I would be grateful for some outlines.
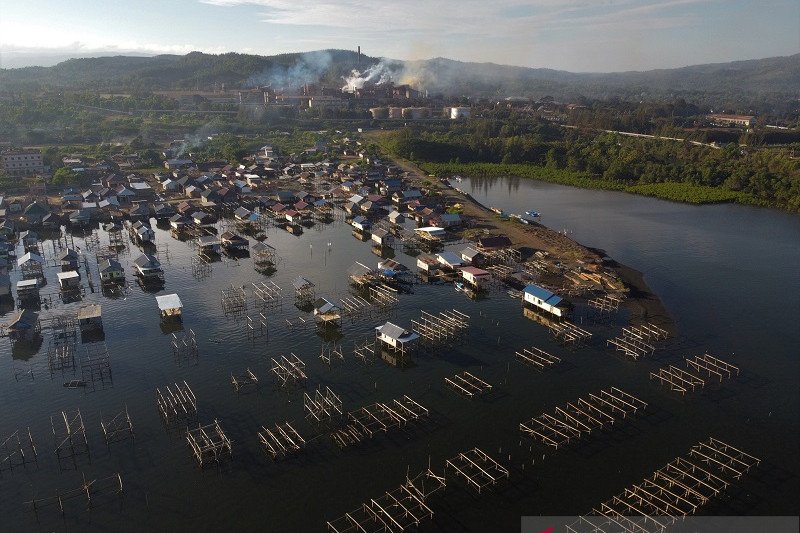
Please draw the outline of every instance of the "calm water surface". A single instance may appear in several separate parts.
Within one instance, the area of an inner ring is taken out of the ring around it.
[[[49,375],[46,358],[47,330],[42,348],[33,355],[12,349],[5,338],[0,345],[0,436],[30,426],[39,450],[38,465],[0,473],[0,507],[3,530],[111,530],[236,528],[267,531],[321,531],[328,521],[403,483],[407,470],[441,469],[445,459],[476,445],[511,467],[512,481],[495,492],[474,495],[455,482],[429,503],[436,514],[424,531],[518,531],[521,514],[581,514],[712,434],[764,459],[764,468],[744,482],[733,498],[706,508],[715,513],[797,514],[798,482],[798,278],[800,221],[785,213],[732,206],[692,207],[639,197],[512,180],[466,182],[461,185],[483,202],[517,212],[535,208],[554,229],[567,228],[578,241],[605,249],[611,256],[641,271],[677,321],[679,334],[650,360],[631,362],[603,349],[604,341],[575,352],[557,345],[543,327],[522,317],[518,302],[500,292],[475,303],[445,285],[416,285],[414,294],[402,295],[391,320],[406,326],[424,310],[458,309],[473,317],[468,345],[418,357],[413,368],[396,369],[380,361],[366,367],[352,357],[352,346],[386,318],[376,316],[344,326],[345,362],[330,368],[318,358],[322,340],[312,331],[287,330],[284,320],[307,315],[294,307],[291,280],[301,274],[315,282],[318,295],[341,296],[348,290],[346,269],[356,260],[373,265],[379,259],[343,225],[333,225],[295,237],[273,229],[267,238],[282,258],[273,280],[284,289],[284,306],[269,312],[269,338],[248,339],[241,319],[225,318],[220,307],[220,289],[266,279],[254,271],[251,259],[215,262],[211,278],[195,280],[189,264],[194,251],[159,229],[156,241],[168,244],[165,293],[177,292],[184,303],[184,326],[197,332],[200,354],[198,364],[175,363],[168,335],[161,330],[154,296],[133,285],[125,298],[112,299],[87,291],[84,302],[100,302],[113,369],[113,387],[82,390],[65,389],[62,384],[73,376]],[[269,358],[292,351],[307,363],[308,391],[325,384],[341,395],[346,410],[408,394],[431,410],[430,421],[381,436],[352,449],[338,450],[327,435],[304,419],[302,391],[287,392],[271,386]],[[583,445],[542,457],[542,451],[518,439],[519,422],[613,384],[649,401],[648,415],[612,432],[591,437]],[[165,431],[155,406],[155,388],[185,379],[197,394],[200,422],[219,420],[233,441],[234,459],[222,468],[198,469],[180,435]],[[647,379],[650,370],[706,350],[742,367],[744,373],[737,383],[682,398],[658,388]],[[25,509],[22,502],[79,486],[82,477],[99,478],[120,471],[126,487],[124,499],[86,511],[81,500],[68,501],[64,519],[51,507],[37,516]],[[84,415],[92,458],[78,457],[77,467],[55,460],[49,417],[78,406]],[[301,456],[275,464],[260,451],[257,430],[289,419],[309,442]],[[489,399],[469,401],[444,388],[443,378],[467,369],[496,386]],[[533,344],[564,358],[563,365],[547,373],[537,373],[514,362],[513,350]],[[105,446],[99,420],[128,406],[137,439]],[[258,391],[236,395],[229,384],[230,376],[249,367],[263,383]],[[591,327],[601,339],[615,334],[625,316],[616,325]],[[133,246],[121,260],[128,274],[139,251]],[[14,379],[14,369],[33,369],[34,380]],[[46,293],[56,291],[55,268],[48,268]],[[52,311],[73,313],[79,304],[59,304]],[[400,254],[399,260],[413,268],[413,259]]]

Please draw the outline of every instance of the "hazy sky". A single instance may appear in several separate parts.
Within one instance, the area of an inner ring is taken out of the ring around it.
[[[43,56],[57,57],[103,55],[110,53],[185,53],[195,50],[214,53],[231,51],[263,54],[361,46],[365,54],[403,59],[420,59],[441,56],[455,59],[581,71],[641,70],[800,53],[800,0],[341,0],[30,0],[0,0],[0,66],[9,67],[29,63],[41,64]]]

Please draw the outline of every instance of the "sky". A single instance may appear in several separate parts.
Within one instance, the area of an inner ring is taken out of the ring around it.
[[[360,45],[364,54],[399,59],[425,59],[436,57],[583,72],[642,70],[796,54],[800,52],[800,0],[333,0],[38,0],[0,0],[0,67],[11,68],[34,64],[49,65],[68,58],[116,55],[184,54],[194,50],[211,53],[237,52],[267,55],[332,48],[353,49]]]

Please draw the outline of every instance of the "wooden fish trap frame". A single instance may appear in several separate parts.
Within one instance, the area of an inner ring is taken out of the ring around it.
[[[76,366],[75,359],[75,351],[76,345],[72,343],[56,344],[52,343],[48,345],[47,355],[48,359],[48,367],[51,375],[59,371],[62,372],[70,370],[74,371]]]
[[[76,456],[85,454],[90,456],[89,446],[85,431],[85,427],[80,410],[79,408],[73,411],[62,411],[59,416],[54,417],[50,417],[52,433],[54,440],[55,452],[59,461],[62,459],[74,459]]]
[[[282,288],[270,280],[271,281],[262,281],[252,283],[255,304],[257,308],[264,310],[265,309],[281,307],[282,303]]]
[[[100,242],[98,233],[96,229],[93,229],[90,234],[86,235],[84,238],[84,245],[87,250],[92,250],[98,247]]]
[[[477,447],[463,452],[450,459],[446,460],[445,466],[445,470],[451,469],[479,493],[487,487],[493,486],[503,479],[507,479],[511,476],[508,470]]]
[[[333,362],[342,361],[344,360],[343,350],[340,344],[333,342],[326,342],[321,345],[320,359],[325,363],[329,365]]]
[[[171,345],[173,350],[173,354],[176,359],[194,359],[198,357],[198,347],[196,337],[193,329],[190,329],[183,334],[180,338],[176,333],[172,333],[172,338]]]
[[[488,251],[484,252],[484,256],[489,263],[496,265],[500,264],[512,266],[519,264],[521,261],[521,251],[513,248],[504,248],[496,250]]]
[[[326,386],[324,392],[319,388],[316,389],[313,397],[304,392],[304,409],[306,413],[306,419],[316,423],[321,423],[333,420],[343,415],[343,404],[341,398],[333,392],[330,388]]]
[[[371,314],[372,304],[363,298],[357,295],[350,295],[340,299],[343,317],[344,316],[354,321],[357,318],[363,317]]]
[[[622,302],[623,301],[619,298],[606,294],[599,297],[588,300],[588,306],[600,314],[613,314],[617,312]]]
[[[669,365],[649,374],[652,381],[657,381],[661,384],[666,385],[672,390],[684,394],[704,387],[706,383],[706,378],[717,378],[720,383],[725,379],[730,379],[735,375],[739,376],[739,368],[708,354],[685,359],[687,371],[673,365]]]
[[[377,285],[369,285],[368,288],[371,302],[382,308],[387,308],[396,305],[399,300],[396,295],[397,291],[384,284],[379,284]]]
[[[56,315],[51,317],[50,322],[51,333],[52,337],[51,342],[56,345],[65,344],[76,345],[78,338],[75,317],[71,315]]]
[[[253,257],[254,265],[257,270],[264,270],[276,264],[277,260],[277,254],[275,249],[268,245],[266,245],[256,252]]]
[[[247,309],[247,296],[243,287],[229,286],[231,287],[222,290],[221,305],[225,316],[238,316],[244,313]]]
[[[107,260],[117,260],[119,256],[119,250],[113,246],[109,246],[99,247],[95,253],[96,263],[99,265],[102,261]]]
[[[554,366],[561,362],[560,358],[549,353],[537,347],[533,347],[529,348],[525,348],[521,351],[515,351],[515,357],[524,364],[541,370],[545,370]]]
[[[640,483],[630,486],[609,500],[594,508],[592,515],[580,517],[576,522],[567,526],[567,530],[574,533],[592,532],[664,532],[668,527],[684,517],[694,514],[711,500],[722,495],[734,481],[740,480],[742,476],[761,463],[759,459],[714,438],[710,438],[692,447],[688,452],[659,469]]]
[[[696,372],[701,373],[709,377],[715,376],[721,382],[725,379],[731,379],[734,375],[738,376],[740,372],[739,368],[731,364],[717,358],[706,353],[686,360],[687,367],[693,368]]]
[[[365,364],[370,364],[376,360],[376,341],[375,337],[369,335],[360,342],[356,341],[354,345],[354,357],[358,360]]]
[[[539,442],[557,449],[574,441],[580,440],[594,431],[613,426],[618,419],[633,415],[647,407],[647,403],[615,387],[600,391],[599,395],[590,394],[585,398],[579,398],[575,403],[567,403],[565,407],[556,407],[554,415],[544,413],[520,424],[521,433]]]
[[[287,318],[285,321],[287,329],[292,330],[301,330],[308,329],[315,326],[316,322],[313,320],[307,320],[304,316],[299,316],[292,319]]]
[[[161,242],[156,245],[156,254],[160,261],[166,264],[171,264],[171,259],[168,242]]]
[[[212,275],[213,271],[212,263],[200,256],[191,256],[191,267],[192,275],[195,279],[200,280],[206,279]]]
[[[419,320],[411,320],[412,328],[420,337],[420,344],[427,347],[436,347],[451,344],[461,344],[465,339],[469,329],[469,316],[454,309],[449,311],[441,311],[437,316],[423,310]]]
[[[576,347],[587,344],[592,338],[592,333],[580,327],[569,321],[565,321],[559,322],[552,322],[547,325],[554,337],[564,345],[571,345]]]
[[[7,469],[12,470],[16,467],[23,467],[30,463],[38,462],[38,455],[36,447],[29,427],[24,434],[21,430],[17,430],[7,437],[0,445],[1,452],[0,459],[0,472]]]
[[[255,317],[248,315],[243,323],[246,329],[247,337],[251,339],[269,335],[268,321],[263,311]]]
[[[81,362],[81,372],[82,380],[86,383],[94,383],[98,381],[105,383],[106,381],[113,382],[110,358],[107,346],[105,342],[97,342],[86,345],[86,353]]]
[[[375,403],[347,413],[348,424],[332,433],[332,437],[338,446],[342,448],[359,443],[364,440],[372,438],[380,433],[385,433],[392,429],[405,426],[410,422],[417,420],[428,415],[428,409],[424,407],[406,395],[401,398],[385,403]]]
[[[125,241],[122,232],[122,226],[113,225],[107,232],[109,240],[109,247],[116,249],[122,249],[126,247]]]
[[[396,489],[385,492],[383,496],[370,500],[357,509],[327,523],[329,533],[374,532],[402,532],[412,528],[416,530],[423,522],[432,519],[434,513],[425,502],[430,496],[446,487],[445,477],[437,475],[429,469],[412,478],[407,474],[405,483]]]
[[[258,378],[248,367],[244,372],[238,375],[231,373],[230,381],[234,390],[238,393],[243,389],[250,387],[253,388],[258,388],[259,384]]]
[[[273,428],[269,429],[263,426],[258,434],[259,440],[264,448],[265,452],[269,454],[273,460],[278,460],[297,453],[305,447],[306,442],[303,438],[288,421],[281,424],[276,424]]]
[[[104,418],[101,411],[101,427],[107,446],[110,446],[111,443],[127,439],[128,437],[135,438],[132,421],[128,412],[127,405],[124,410],[119,412],[114,416],[108,419]]]
[[[458,393],[469,398],[486,395],[491,392],[493,386],[467,371],[464,372],[455,374],[454,376],[445,378],[445,383],[451,388]]]
[[[157,388],[156,391],[156,399],[158,408],[164,422],[168,425],[174,424],[182,420],[188,423],[196,418],[197,414],[197,406],[195,394],[187,383],[183,380],[182,384],[176,382],[173,386],[167,385],[163,392]]]
[[[295,353],[290,353],[289,357],[282,355],[278,359],[272,358],[272,366],[271,371],[281,387],[285,387],[289,385],[299,385],[304,386],[307,379],[305,371],[305,364]]]
[[[625,355],[637,360],[646,355],[652,355],[655,350],[655,343],[664,340],[669,336],[667,331],[651,323],[646,323],[638,326],[623,327],[621,335],[615,338],[607,340],[607,346],[614,346],[616,351],[622,351]]]
[[[203,468],[209,462],[221,463],[226,458],[230,459],[232,456],[232,442],[227,436],[219,423],[219,421],[215,419],[213,423],[188,430],[186,436],[187,442],[200,468]]]
[[[117,497],[122,495],[123,491],[123,482],[120,474],[117,473],[105,478],[95,479],[87,481],[85,475],[82,475],[83,483],[79,487],[62,491],[56,490],[56,495],[43,498],[35,498],[24,503],[32,511],[36,513],[43,508],[56,505],[62,517],[65,513],[65,503],[70,500],[76,498],[85,498],[86,506],[87,510],[93,508],[95,499],[100,496],[107,496]]]

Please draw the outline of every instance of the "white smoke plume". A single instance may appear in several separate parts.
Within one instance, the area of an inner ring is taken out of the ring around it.
[[[308,83],[317,83],[326,73],[332,62],[332,56],[326,51],[316,51],[302,54],[292,65],[288,66],[276,64],[258,74],[253,75],[243,84],[247,88],[269,85],[276,89],[296,88]]]
[[[342,92],[352,93],[368,84],[380,85],[392,81],[395,75],[393,71],[393,66],[383,60],[372,66],[363,71],[353,70],[349,76],[343,77],[345,84],[342,88]]]

